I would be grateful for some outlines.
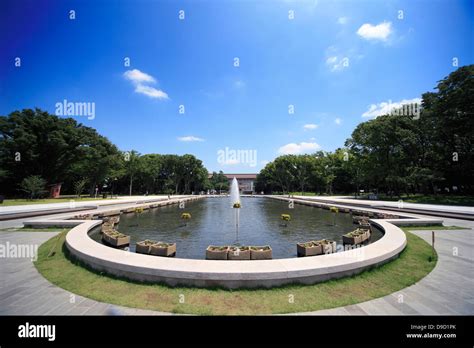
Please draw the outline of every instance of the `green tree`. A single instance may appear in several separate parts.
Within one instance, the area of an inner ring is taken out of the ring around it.
[[[15,190],[24,178],[33,175],[39,175],[50,183],[63,183],[62,191],[73,191],[74,182],[82,177],[88,178],[91,185],[91,193],[93,193],[95,185],[105,178],[115,163],[118,150],[108,139],[100,135],[92,128],[83,126],[71,118],[60,118],[39,109],[27,109],[20,111],[15,111],[6,116],[0,116],[0,167],[5,170],[4,176],[1,182],[1,191],[11,195],[15,194]]]
[[[210,180],[210,184],[211,188],[215,190],[220,192],[229,190],[229,183],[228,179],[221,170],[219,173],[213,172]]]
[[[130,197],[132,195],[133,187],[133,182],[136,176],[141,172],[142,168],[142,161],[140,161],[140,155],[137,151],[133,150],[131,151],[123,152],[123,157],[125,172],[126,175],[129,180],[129,193]]]
[[[87,180],[84,178],[82,178],[78,180],[74,183],[74,188],[76,196],[79,198],[81,197],[81,193],[82,194],[87,183]]]
[[[34,176],[29,176],[23,179],[20,185],[22,190],[27,193],[28,193],[30,199],[38,198],[39,196],[47,191],[44,189],[46,185],[46,180],[37,175],[32,175]]]

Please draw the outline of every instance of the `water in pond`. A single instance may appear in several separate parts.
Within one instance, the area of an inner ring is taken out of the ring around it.
[[[296,243],[322,239],[331,239],[336,241],[338,245],[342,243],[342,235],[356,228],[350,214],[342,213],[335,214],[323,209],[295,204],[293,209],[289,209],[287,202],[259,197],[241,197],[239,232],[237,237],[235,225],[235,209],[231,208],[232,203],[229,197],[222,198],[208,198],[186,203],[185,209],[181,209],[176,205],[169,206],[148,210],[140,214],[132,213],[122,215],[117,229],[121,232],[131,236],[130,250],[134,251],[135,243],[147,239],[166,242],[177,242],[177,258],[205,259],[205,249],[210,245],[230,245],[237,242],[243,245],[270,245],[273,250],[273,258],[283,258],[296,257]],[[291,220],[285,227],[282,223],[281,214],[291,214]],[[383,235],[380,231],[373,229],[371,242],[378,240]],[[189,212],[193,218],[186,221],[186,226],[181,218],[182,212]],[[98,228],[90,234],[95,241],[101,240]]]

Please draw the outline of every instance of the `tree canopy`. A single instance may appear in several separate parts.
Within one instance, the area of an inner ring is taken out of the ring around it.
[[[345,143],[345,147],[332,152],[320,152],[310,155],[287,155],[278,157],[261,171],[257,178],[257,191],[274,192],[309,191],[323,193],[346,193],[364,191],[384,192],[388,194],[453,192],[469,194],[473,194],[474,188],[474,65],[460,68],[439,82],[435,92],[429,92],[422,95],[422,105],[420,117],[404,115],[384,115],[359,124]]]
[[[208,188],[208,174],[201,161],[194,156],[187,154],[182,156],[174,155],[149,154],[141,155],[135,151],[121,151],[105,137],[99,134],[93,128],[87,127],[70,118],[60,118],[39,109],[27,109],[13,112],[6,116],[0,116],[0,193],[12,196],[21,195],[24,191],[23,184],[33,182],[37,187],[40,183],[47,185],[62,183],[62,193],[79,194],[86,186],[90,195],[94,194],[96,186],[101,191],[126,194],[165,193],[186,193],[197,192]]]

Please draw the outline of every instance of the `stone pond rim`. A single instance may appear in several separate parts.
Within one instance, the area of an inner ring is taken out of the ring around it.
[[[72,255],[95,270],[136,281],[167,284],[171,286],[217,287],[232,288],[249,288],[262,287],[266,288],[288,284],[313,284],[331,279],[335,279],[356,274],[373,267],[386,263],[397,257],[404,249],[407,242],[405,233],[396,225],[415,225],[441,224],[442,220],[426,218],[406,218],[402,219],[371,219],[370,221],[384,231],[384,236],[379,240],[363,248],[313,257],[279,259],[256,261],[223,261],[188,259],[172,258],[161,258],[110,248],[94,241],[88,235],[89,231],[102,222],[100,221],[83,221],[66,234],[66,245]]]

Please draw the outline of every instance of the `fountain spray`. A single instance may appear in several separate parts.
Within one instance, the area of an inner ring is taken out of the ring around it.
[[[239,187],[237,179],[234,177],[232,181],[230,193],[231,202],[235,212],[235,216],[236,236],[236,243],[234,244],[238,244],[239,234],[238,236],[239,230],[239,222],[240,216],[239,216],[241,204],[240,197]]]

